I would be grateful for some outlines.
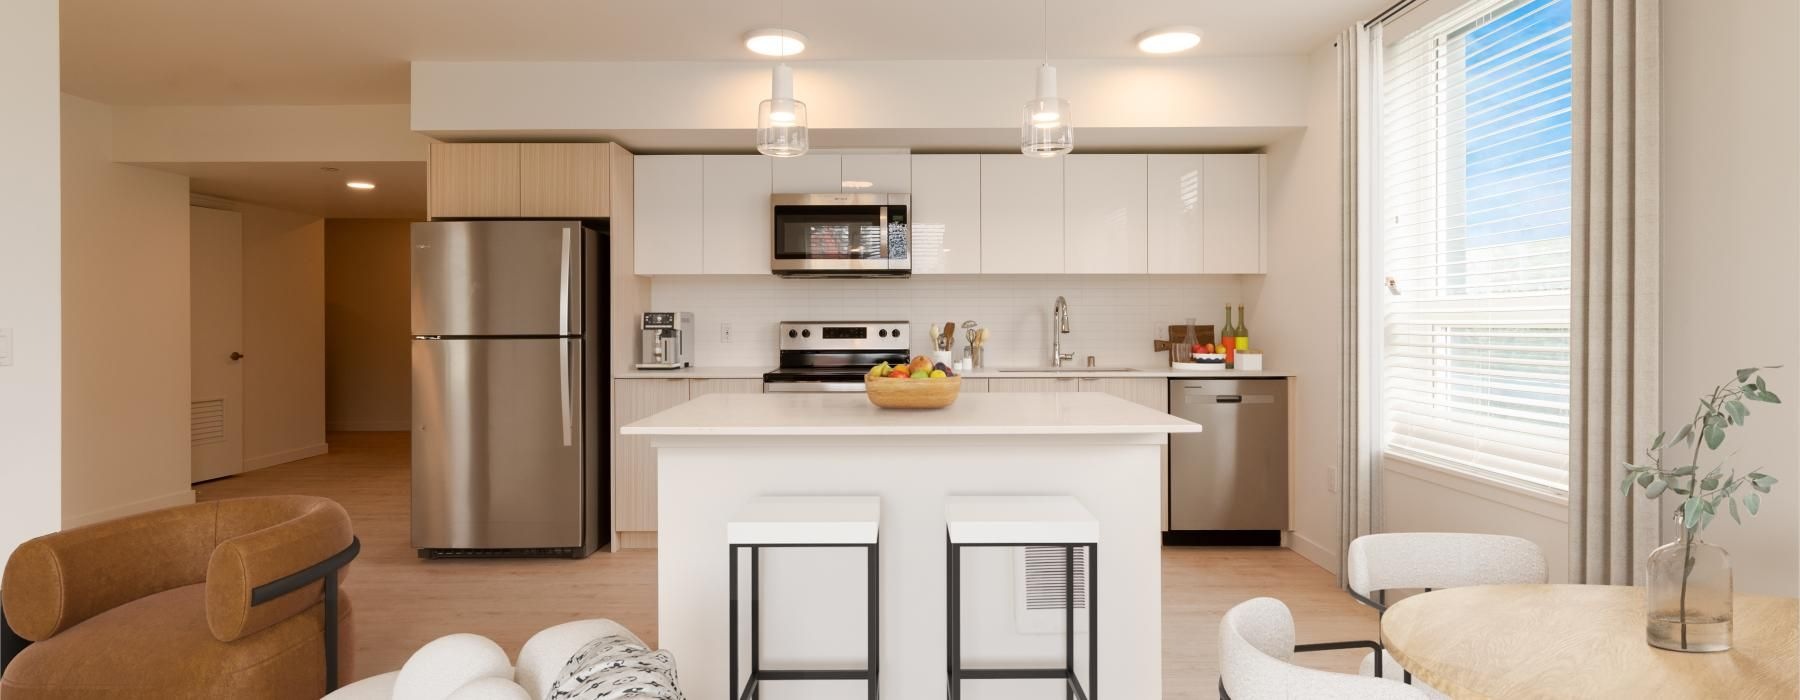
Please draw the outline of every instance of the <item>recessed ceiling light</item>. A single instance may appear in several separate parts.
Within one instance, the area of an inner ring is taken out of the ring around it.
[[[1153,54],[1166,54],[1182,52],[1201,44],[1201,29],[1189,26],[1174,26],[1155,29],[1145,32],[1137,37],[1137,46],[1142,51]]]
[[[349,181],[345,183],[348,188],[359,190],[372,190],[376,187],[373,183],[362,181]]]
[[[760,55],[782,57],[795,55],[804,51],[806,46],[806,36],[791,29],[775,27],[757,28],[745,34],[744,40],[745,46],[751,51]]]

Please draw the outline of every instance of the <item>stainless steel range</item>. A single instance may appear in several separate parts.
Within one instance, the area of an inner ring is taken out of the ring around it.
[[[779,368],[764,375],[764,392],[865,392],[863,377],[872,368],[883,361],[891,364],[906,363],[910,349],[910,324],[905,321],[870,321],[834,322],[781,322],[778,328]]]

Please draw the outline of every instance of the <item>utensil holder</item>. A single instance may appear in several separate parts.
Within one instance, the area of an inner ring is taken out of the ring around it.
[[[983,348],[979,346],[974,346],[970,348],[970,358],[973,368],[980,368],[984,367],[983,356]]]
[[[934,363],[941,363],[947,366],[951,366],[954,361],[952,350],[933,350],[930,356]]]

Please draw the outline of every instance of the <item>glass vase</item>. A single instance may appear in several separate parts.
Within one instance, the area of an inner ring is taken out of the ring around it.
[[[1681,538],[1654,550],[1647,560],[1647,641],[1653,647],[1684,652],[1714,652],[1730,649],[1733,608],[1733,583],[1729,555],[1722,547],[1701,541],[1693,531],[1681,526]]]

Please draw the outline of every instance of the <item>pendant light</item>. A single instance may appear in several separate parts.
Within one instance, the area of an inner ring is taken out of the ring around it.
[[[1024,155],[1045,158],[1058,156],[1073,150],[1073,139],[1069,103],[1057,96],[1055,68],[1049,64],[1048,39],[1048,13],[1047,0],[1043,1],[1043,36],[1045,59],[1037,71],[1036,98],[1024,104],[1021,134],[1021,150]]]
[[[757,133],[757,150],[762,154],[774,157],[797,157],[805,154],[808,149],[808,136],[806,107],[804,103],[794,99],[792,71],[784,61],[773,67],[771,79],[771,98],[760,103]],[[780,41],[780,57],[784,59],[790,42]],[[785,20],[783,3],[780,11],[781,19]],[[779,27],[780,31],[786,32],[786,27]]]

